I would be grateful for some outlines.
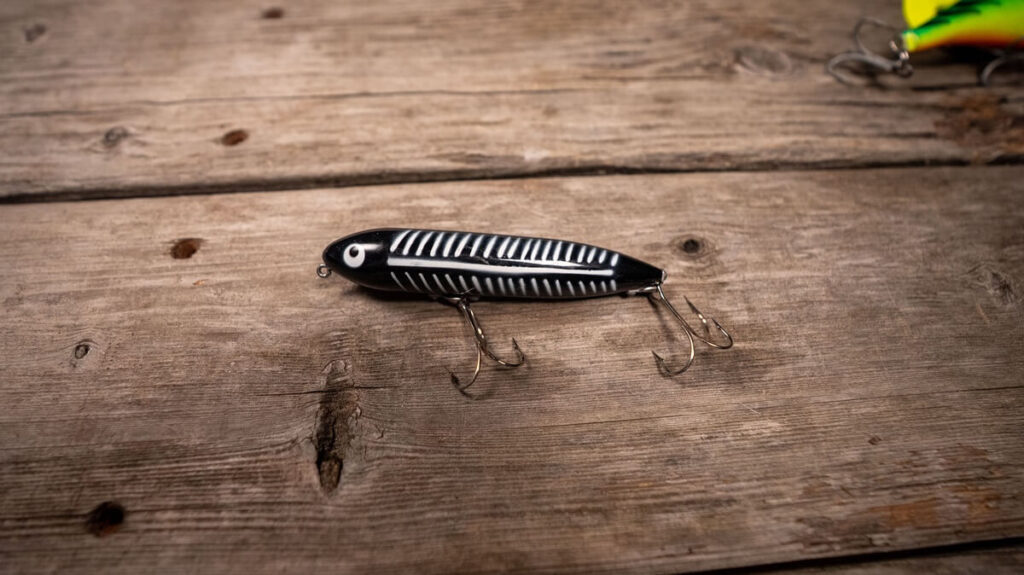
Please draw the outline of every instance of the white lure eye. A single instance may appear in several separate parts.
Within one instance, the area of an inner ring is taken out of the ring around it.
[[[344,263],[351,268],[357,268],[361,266],[365,259],[365,252],[362,246],[358,244],[354,244],[345,249],[343,256]]]

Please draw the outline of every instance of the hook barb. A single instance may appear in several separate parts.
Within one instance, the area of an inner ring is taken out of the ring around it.
[[[687,338],[689,350],[687,359],[681,368],[672,369],[668,366],[666,360],[656,352],[652,351],[660,372],[664,375],[669,376],[679,375],[689,369],[695,358],[695,339],[708,346],[717,349],[730,349],[734,344],[733,336],[715,319],[707,317],[684,295],[684,299],[690,308],[700,321],[705,335],[699,335],[666,297],[660,283],[639,291],[650,298],[652,302],[664,305],[676,319]],[[724,340],[720,343],[712,340],[710,324],[714,326]]]
[[[521,366],[525,361],[525,356],[516,340],[512,338],[513,348],[517,359],[511,360],[502,358],[496,355],[490,348],[486,336],[481,325],[469,303],[468,299],[464,297],[456,297],[454,298],[444,298],[447,302],[455,305],[472,328],[477,349],[476,360],[472,377],[467,384],[462,384],[460,378],[449,368],[452,383],[460,393],[467,397],[472,397],[467,391],[476,381],[481,370],[482,359],[485,356],[502,367],[513,368]]]

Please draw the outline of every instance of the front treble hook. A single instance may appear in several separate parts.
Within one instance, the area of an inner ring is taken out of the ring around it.
[[[512,341],[513,347],[517,357],[514,361],[500,358],[491,351],[485,334],[468,301],[465,297],[454,297],[441,299],[456,306],[461,312],[472,328],[477,348],[477,356],[473,375],[469,383],[462,385],[459,378],[453,371],[449,370],[452,382],[456,389],[465,396],[472,398],[467,392],[468,388],[474,384],[481,370],[482,358],[485,356],[503,367],[514,368],[521,366],[525,361],[525,357],[514,337]]]
[[[871,18],[863,18],[854,26],[853,33],[856,50],[841,53],[830,59],[826,66],[826,71],[835,78],[846,85],[858,85],[847,74],[839,71],[840,66],[850,62],[857,62],[872,70],[884,73],[892,73],[904,78],[911,76],[914,71],[909,61],[909,54],[898,29],[882,21]],[[895,56],[890,58],[876,53],[867,48],[861,38],[861,29],[866,23],[876,27],[894,31],[896,35],[889,42],[889,48]]]
[[[685,295],[684,299],[692,311],[701,322],[704,336],[698,334],[674,307],[664,294],[661,283],[643,289],[637,292],[648,296],[652,302],[664,305],[678,321],[687,338],[689,346],[688,359],[682,367],[674,370],[669,368],[664,358],[656,352],[652,351],[661,372],[667,376],[674,376],[685,372],[693,363],[695,356],[695,347],[694,338],[713,348],[720,349],[730,349],[734,343],[732,336],[721,325],[717,320],[705,316]],[[724,338],[724,343],[719,343],[711,340],[711,329],[709,324],[713,324],[715,328]]]

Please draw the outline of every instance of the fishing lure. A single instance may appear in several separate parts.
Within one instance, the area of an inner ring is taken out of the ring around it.
[[[667,275],[664,270],[618,252],[582,243],[544,238],[451,231],[411,229],[375,229],[350,235],[332,242],[323,252],[323,264],[317,267],[317,275],[325,279],[334,272],[357,284],[374,290],[395,291],[431,296],[456,306],[473,329],[477,348],[476,366],[470,383],[463,385],[452,371],[452,382],[462,393],[477,380],[484,355],[504,367],[519,367],[526,359],[514,338],[515,359],[502,359],[490,350],[485,334],[469,303],[472,298],[509,298],[559,300],[588,298],[618,294],[646,295],[653,301],[664,305],[679,322],[689,342],[689,358],[681,368],[671,369],[659,354],[652,352],[662,374],[677,375],[688,369],[694,359],[694,338],[718,350],[733,346],[732,337],[715,319],[706,317],[686,298],[687,304],[702,324],[704,337],[697,333],[667,299],[662,288]],[[710,324],[720,333],[721,342],[712,341]]]
[[[910,63],[910,54],[947,46],[970,46],[1003,50],[1001,54],[987,65],[979,75],[980,84],[987,85],[993,71],[1008,62],[1024,58],[1019,51],[1013,51],[1024,42],[1024,0],[903,0],[903,10],[907,28],[899,30],[878,20],[866,18],[859,21],[853,31],[856,50],[837,55],[828,62],[826,70],[841,82],[852,83],[838,68],[844,64],[856,62],[883,72],[909,77],[914,71]],[[871,52],[861,41],[860,32],[863,26],[870,25],[898,32],[888,45],[893,54],[891,58]]]

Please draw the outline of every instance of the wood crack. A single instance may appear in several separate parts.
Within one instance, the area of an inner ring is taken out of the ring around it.
[[[346,453],[353,439],[353,427],[361,412],[358,403],[359,397],[350,375],[350,368],[347,362],[338,360],[328,363],[322,371],[320,376],[323,393],[316,418],[313,439],[316,450],[316,463],[321,489],[329,495],[339,487]]]

